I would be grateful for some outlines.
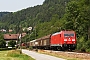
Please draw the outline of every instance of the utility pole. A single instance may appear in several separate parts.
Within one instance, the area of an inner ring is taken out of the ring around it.
[[[36,38],[36,26],[35,28],[35,40]]]
[[[19,45],[21,46],[19,46],[21,51],[19,52],[22,53],[22,29],[20,24],[20,26],[19,37],[19,42],[20,40]]]
[[[36,28],[37,22],[35,22],[34,24],[35,36],[35,40],[36,38]]]

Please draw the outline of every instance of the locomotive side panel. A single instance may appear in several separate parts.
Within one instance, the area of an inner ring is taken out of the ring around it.
[[[51,38],[51,46],[60,46],[62,43],[61,34],[60,33],[58,34],[52,35]]]

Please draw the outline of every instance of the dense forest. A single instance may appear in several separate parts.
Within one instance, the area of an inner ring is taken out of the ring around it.
[[[24,30],[25,31],[22,31],[27,33],[27,35],[24,39],[23,37],[23,41],[29,41],[34,39],[39,38],[43,36],[57,32],[63,30],[74,30],[76,32],[77,36],[77,50],[81,50],[90,51],[90,22],[89,24],[90,20],[90,1],[88,0],[45,0],[42,5],[38,5],[33,7],[30,7],[26,9],[24,9],[20,11],[10,13],[5,15],[1,17],[0,18],[0,29],[2,29],[2,28],[7,30],[12,29],[13,29],[13,33],[19,33],[20,28],[25,28],[32,27],[34,28],[30,31]]]
[[[0,12],[0,18],[8,14],[9,13],[11,12]]]

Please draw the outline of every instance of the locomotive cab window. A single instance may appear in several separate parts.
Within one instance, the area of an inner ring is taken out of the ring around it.
[[[73,37],[74,37],[74,34],[64,34],[64,37],[70,37],[68,36]]]

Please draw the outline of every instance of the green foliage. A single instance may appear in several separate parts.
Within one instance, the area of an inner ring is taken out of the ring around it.
[[[78,39],[77,44],[77,49],[81,51],[85,51],[87,49],[85,48],[86,44],[84,38],[85,37],[82,37]]]
[[[1,18],[6,15],[10,13],[11,12],[0,12],[0,18]]]
[[[0,34],[0,48],[5,48],[6,47],[6,43],[4,39],[3,40],[3,36],[4,35]]]
[[[87,16],[90,15],[90,14],[88,14],[90,11],[90,6],[86,4],[86,0],[83,0],[81,1],[82,0],[78,1],[74,0],[74,1],[69,2],[66,8],[66,11],[64,19],[66,19],[67,22],[65,24],[65,28],[67,29],[71,29],[76,31],[77,35],[77,49],[83,51],[87,51],[85,50],[89,49],[88,41],[89,43],[88,39],[89,41],[90,38],[87,36],[90,35],[89,32],[90,25],[89,27],[90,23],[89,24],[90,20],[90,17]],[[85,44],[85,42],[86,42],[86,43]]]
[[[5,48],[0,48],[0,51],[5,51],[10,50],[14,50],[16,48],[7,48],[3,47]]]
[[[33,50],[33,47],[31,46],[29,46],[29,50]]]
[[[10,47],[15,47],[16,43],[17,42],[12,40],[8,43]]]
[[[4,40],[0,40],[0,48],[5,48],[6,46],[6,42]]]

